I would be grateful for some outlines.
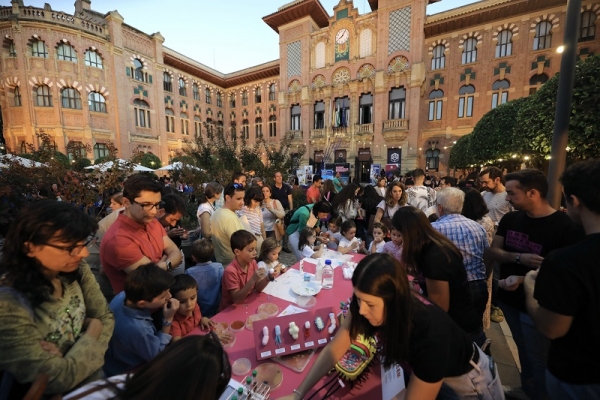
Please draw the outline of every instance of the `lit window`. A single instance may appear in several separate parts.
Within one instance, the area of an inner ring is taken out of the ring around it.
[[[36,106],[45,107],[52,107],[52,97],[51,92],[49,87],[45,85],[41,85],[36,88]]]
[[[433,55],[431,63],[431,69],[434,70],[441,69],[445,67],[445,46],[443,45],[437,45],[433,50]]]
[[[163,72],[163,89],[168,92],[173,92],[173,90],[172,79],[170,74],[166,72]]]
[[[467,64],[476,62],[477,58],[477,39],[473,38],[469,38],[463,43],[462,64]]]
[[[595,39],[595,22],[597,17],[595,12],[591,11],[586,11],[581,14],[581,22],[579,34],[579,41],[587,41]]]
[[[432,149],[430,149],[426,150],[426,165],[428,170],[431,171],[438,171],[439,167],[439,158],[440,150],[436,148]]]
[[[32,56],[35,57],[48,58],[48,53],[47,48],[44,42],[40,40],[36,40],[31,43],[32,49]]]
[[[91,92],[88,96],[88,103],[90,111],[105,113],[107,112],[105,99],[103,95],[97,92]]]
[[[71,45],[65,43],[61,43],[57,48],[57,56],[58,60],[61,60],[68,61],[76,63],[77,62],[77,58],[76,53],[74,49]]]
[[[492,96],[492,109],[496,108],[499,105],[506,103],[508,100],[508,90],[510,87],[510,83],[506,80],[498,80],[493,83],[492,88],[493,91]]]
[[[94,67],[102,69],[103,67],[103,62],[101,57],[97,52],[92,50],[88,50],[85,54],[84,60],[85,64],[85,65]]]
[[[174,112],[171,108],[167,108],[165,109],[166,131],[169,133],[173,133],[175,132],[174,121]]]
[[[495,54],[496,58],[504,57],[512,55],[512,32],[509,30],[503,30],[497,35],[498,42],[497,42]]]
[[[389,120],[398,119],[405,119],[405,110],[406,104],[405,100],[406,96],[406,90],[402,87],[398,88],[393,88],[389,93],[389,107],[388,118]]]
[[[150,117],[150,112],[148,103],[142,100],[135,99],[133,103],[134,107],[135,126],[145,128],[151,128]]]
[[[546,49],[551,47],[552,31],[551,33],[552,25],[549,21],[541,21],[536,25],[535,32],[534,42],[533,46],[533,50],[537,50]]]
[[[429,121],[438,120],[442,120],[443,98],[444,94],[442,90],[435,90],[430,93],[429,98],[430,99],[429,104],[429,108],[428,119]]]
[[[475,89],[473,85],[463,85],[459,90],[459,97],[458,118],[471,117],[473,112],[474,97]]]

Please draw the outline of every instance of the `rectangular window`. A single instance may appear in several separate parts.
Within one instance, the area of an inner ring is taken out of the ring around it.
[[[109,155],[108,146],[105,144],[101,143],[97,143],[94,147],[94,158],[97,159],[101,158],[106,157]]]
[[[370,93],[368,94],[364,94],[360,96],[359,101],[359,124],[368,124],[372,123],[372,106],[373,98]]]
[[[314,129],[323,129],[325,126],[325,105],[323,101],[319,101],[315,103],[314,110]]]
[[[429,102],[429,106],[428,119],[430,121],[437,120],[441,120],[442,118],[442,113],[443,101],[441,100],[433,100]]]
[[[290,129],[293,131],[297,131],[301,129],[301,106],[299,105],[293,105],[291,109],[291,124]]]

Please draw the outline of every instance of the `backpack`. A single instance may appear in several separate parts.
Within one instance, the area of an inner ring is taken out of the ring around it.
[[[291,225],[293,216],[294,215],[296,211],[302,207],[306,207],[308,210],[308,207],[306,206],[303,206],[287,211],[283,218],[283,222],[286,227]]]

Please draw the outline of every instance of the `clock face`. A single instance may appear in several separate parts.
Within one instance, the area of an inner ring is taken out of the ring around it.
[[[344,28],[337,32],[335,39],[336,39],[336,43],[341,44],[345,43],[348,41],[349,37],[349,31],[346,29]]]

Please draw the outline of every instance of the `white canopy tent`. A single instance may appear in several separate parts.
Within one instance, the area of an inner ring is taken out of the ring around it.
[[[185,167],[200,171],[201,169],[192,165],[186,164],[182,162],[179,161],[172,164],[168,165],[167,165],[156,170],[159,171],[167,171],[179,169],[183,169]]]
[[[20,163],[26,167],[40,167],[45,166],[45,164],[31,160],[18,156],[10,154],[7,154],[0,157],[0,161],[2,161],[6,158],[7,160],[16,161]]]
[[[115,163],[124,169],[128,161],[122,159],[118,159],[114,161],[110,161],[103,163],[86,167],[84,169],[93,169],[97,170],[101,172],[105,172],[115,166]],[[154,170],[143,166],[138,164],[134,164],[134,168],[133,171],[140,172],[154,172]]]

